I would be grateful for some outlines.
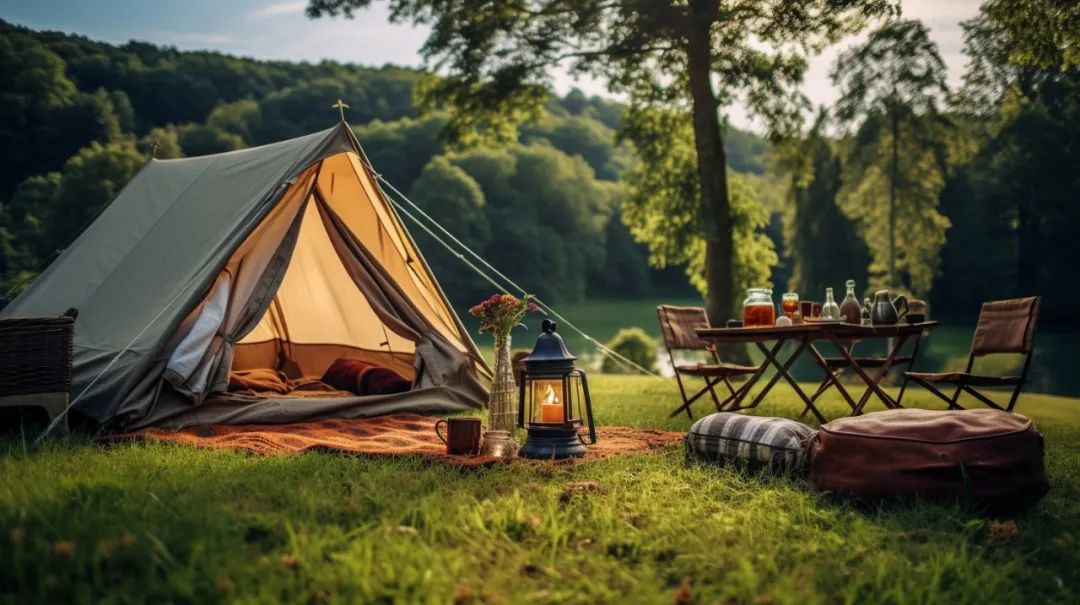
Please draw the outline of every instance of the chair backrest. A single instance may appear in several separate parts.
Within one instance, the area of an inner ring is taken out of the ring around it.
[[[997,353],[1013,353],[1030,354],[1039,312],[1040,296],[1017,299],[989,302],[983,304],[980,312],[971,347],[971,356],[980,356]]]
[[[666,305],[658,305],[657,312],[662,334],[666,347],[670,350],[711,350],[708,344],[697,336],[695,329],[710,327],[705,310],[699,307],[682,307]]]

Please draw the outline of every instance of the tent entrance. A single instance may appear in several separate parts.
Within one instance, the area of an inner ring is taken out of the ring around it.
[[[289,265],[271,303],[254,329],[237,343],[231,370],[272,368],[283,371],[291,378],[320,377],[334,360],[344,355],[386,367],[411,380],[414,374],[415,344],[408,336],[395,333],[382,321],[365,294],[356,286],[336,252],[319,215],[319,202],[312,196],[305,205],[297,238]]]
[[[180,326],[164,376],[177,390],[197,403],[211,393],[225,392],[230,371],[270,369],[284,372],[288,378],[319,378],[341,356],[389,369],[418,386],[441,382],[446,377],[422,377],[426,365],[417,348],[427,345],[432,356],[434,342],[470,359],[476,352],[398,219],[378,192],[355,152],[345,152],[327,157],[304,170],[281,195],[277,204],[233,253],[203,300]]]

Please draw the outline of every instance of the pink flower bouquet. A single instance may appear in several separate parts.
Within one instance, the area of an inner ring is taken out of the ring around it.
[[[534,296],[526,294],[523,298],[519,299],[509,294],[495,294],[469,309],[469,314],[480,319],[480,333],[486,332],[497,336],[509,334],[512,328],[520,324],[525,315],[529,312],[535,312],[539,310],[538,306],[533,302]]]

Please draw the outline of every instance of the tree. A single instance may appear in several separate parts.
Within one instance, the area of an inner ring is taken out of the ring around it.
[[[20,240],[14,233],[11,216],[7,211],[4,204],[0,203],[0,307],[17,294],[24,282],[30,281],[28,271],[32,267],[33,261]]]
[[[605,227],[606,252],[604,264],[588,276],[587,296],[629,296],[657,295],[654,273],[650,271],[648,262],[649,252],[646,246],[636,241],[623,220],[620,208],[615,208]]]
[[[484,212],[487,224],[491,226],[491,237],[485,248],[477,251],[502,272],[511,274],[522,287],[552,302],[581,299],[587,290],[586,276],[600,270],[606,260],[604,229],[615,204],[618,187],[615,183],[597,180],[588,164],[582,158],[569,156],[546,144],[521,145],[514,144],[496,148],[473,148],[447,155],[451,164],[461,169],[480,186],[485,199]],[[480,280],[483,288],[490,287]]]
[[[23,268],[28,270],[50,256],[55,249],[44,235],[43,220],[49,216],[51,204],[61,178],[60,172],[55,171],[31,177],[19,184],[8,205],[7,211],[8,229],[18,248],[22,252],[21,257],[24,262]]]
[[[428,107],[442,102],[453,108],[447,134],[461,139],[479,134],[510,139],[521,119],[535,116],[544,99],[555,67],[568,63],[571,72],[604,79],[612,91],[625,94],[633,107],[684,111],[692,117],[698,196],[692,219],[684,225],[698,233],[704,246],[701,282],[708,284],[707,305],[714,322],[730,317],[734,296],[735,222],[727,174],[721,121],[717,111],[740,96],[774,131],[787,129],[797,122],[800,96],[796,88],[807,65],[804,57],[891,10],[893,3],[886,0],[809,0],[805,2],[694,0],[688,2],[669,0],[538,0],[511,3],[498,0],[388,0],[393,18],[429,25],[432,32],[421,52],[440,77],[429,79],[422,93]],[[309,0],[308,16],[345,15],[369,6],[372,0]]]
[[[239,136],[235,134],[210,125],[196,124],[184,124],[176,128],[177,137],[185,155],[190,156],[199,156],[220,153],[244,148],[244,140]]]
[[[641,163],[627,171],[624,178],[630,189],[622,205],[623,218],[637,239],[648,244],[650,251],[650,262],[654,267],[685,266],[690,283],[704,296],[712,286],[706,282],[707,240],[695,225],[700,219],[697,203],[700,184],[688,117],[682,113],[630,109],[624,134],[633,141]],[[769,284],[770,268],[778,261],[771,240],[760,231],[768,222],[768,213],[741,178],[730,179],[733,250],[732,260],[733,286],[740,292],[748,287]]]
[[[230,103],[222,104],[215,107],[211,112],[207,120],[208,125],[233,134],[250,143],[255,141],[257,133],[261,130],[261,113],[258,103],[251,99],[244,99]]]
[[[851,145],[845,170],[847,177],[840,192],[841,208],[856,221],[872,255],[871,278],[885,287],[905,286],[922,294],[929,293],[949,221],[937,211],[938,195],[944,186],[947,162],[942,145],[945,121],[937,108],[947,95],[946,68],[926,27],[918,20],[892,21],[869,35],[868,41],[840,55],[830,74],[841,93],[834,112],[841,124],[861,123]],[[903,240],[904,248],[898,252],[897,239]],[[907,284],[901,282],[900,270],[904,272]]]
[[[566,153],[580,156],[588,162],[599,178],[606,180],[617,180],[622,171],[630,164],[631,160],[627,149],[615,145],[615,132],[597,121],[587,117],[575,116],[549,116],[537,124],[523,129],[521,141],[527,143],[539,140],[545,140]]]
[[[179,135],[175,126],[171,124],[164,127],[156,127],[152,129],[144,136],[140,138],[137,144],[138,149],[157,159],[172,159],[184,157],[184,151],[180,143]]]
[[[0,81],[4,82],[0,97],[0,157],[4,158],[4,169],[0,174],[0,196],[10,195],[16,185],[30,175],[43,173],[57,168],[74,152],[92,140],[105,140],[118,135],[119,129],[109,96],[102,91],[80,92],[66,75],[64,61],[31,36],[22,33],[0,36]]]
[[[441,225],[447,229],[473,250],[484,250],[491,240],[491,232],[484,212],[485,201],[483,192],[479,184],[463,170],[449,161],[446,156],[436,156],[425,167],[409,191],[409,197],[414,200]],[[421,230],[415,230],[420,244],[452,301],[462,304],[490,295],[490,286],[485,282],[478,283],[477,276],[467,267]]]
[[[122,138],[105,144],[95,142],[80,150],[65,163],[62,170],[32,177],[20,184],[9,203],[0,209],[0,272],[0,300],[9,289],[11,298],[29,282],[41,262],[48,260],[77,236],[79,232],[119,191],[146,161],[146,156],[139,152],[131,138]]]
[[[1043,82],[1061,79],[1080,66],[1080,3],[1051,0],[987,0],[981,5],[979,15],[963,23],[965,47],[969,62],[964,78],[965,84],[962,91],[963,108],[983,116],[992,115],[1007,98],[1006,92],[1011,89],[1030,99],[1034,98]]]
[[[806,136],[776,144],[775,160],[777,169],[790,181],[784,223],[784,239],[793,270],[788,285],[790,291],[803,293],[808,299],[830,287],[837,287],[847,279],[853,279],[860,285],[866,285],[866,270],[870,260],[865,244],[857,235],[855,226],[836,204],[841,184],[841,161],[823,132],[828,119],[828,113],[823,108]]]
[[[440,114],[432,114],[417,118],[404,118],[391,122],[376,120],[366,125],[354,127],[354,132],[363,145],[366,152],[388,181],[403,191],[407,191],[417,179],[430,159],[443,153],[446,145],[438,138],[438,133],[446,123],[446,117]]]
[[[972,163],[972,181],[978,205],[1000,213],[1003,219],[1016,226],[1013,241],[1004,245],[982,238],[981,245],[1015,250],[1008,274],[1015,276],[1014,294],[1042,294],[1047,297],[1046,311],[1060,313],[1071,307],[1080,290],[1072,276],[1071,255],[1060,253],[1076,239],[1073,226],[1080,221],[1076,198],[1080,183],[1075,167],[1080,161],[1075,141],[1080,134],[1080,3],[1043,0],[984,1],[978,16],[965,23],[965,52],[970,59],[959,107],[977,119],[986,142]]]
[[[42,222],[46,227],[43,234],[50,246],[57,248],[66,246],[115,196],[147,161],[146,155],[136,148],[134,141],[128,137],[104,144],[94,142],[79,151],[66,162]]]

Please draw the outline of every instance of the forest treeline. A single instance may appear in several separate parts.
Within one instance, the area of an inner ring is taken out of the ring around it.
[[[378,170],[444,226],[527,289],[555,303],[595,296],[687,295],[701,288],[699,253],[662,240],[664,218],[644,213],[638,191],[657,190],[657,175],[641,168],[662,159],[690,167],[685,120],[630,116],[621,105],[576,91],[551,99],[538,121],[522,125],[515,143],[472,147],[449,146],[441,136],[448,116],[416,109],[414,93],[424,74],[408,68],[259,61],[209,52],[187,52],[140,42],[114,46],[70,34],[34,31],[0,21],[0,146],[6,167],[0,175],[0,294],[12,297],[78,233],[145,163],[151,148],[157,159],[199,155],[263,144],[324,129],[337,119],[331,104],[339,98],[349,103],[347,117]],[[1026,87],[951,91],[944,85],[944,67],[918,21],[898,21],[874,33],[863,47],[851,50],[833,70],[842,98],[835,108],[823,108],[804,137],[770,142],[731,128],[725,136],[737,229],[736,276],[740,286],[767,285],[820,299],[824,289],[854,277],[862,291],[888,283],[930,300],[934,313],[972,318],[981,300],[1036,293],[1046,296],[1046,311],[1063,317],[1080,286],[1069,270],[1077,245],[1072,234],[1080,224],[1080,85],[1074,70],[1034,79]],[[491,288],[422,233],[415,233],[452,300],[461,305],[483,296]],[[900,58],[920,67],[918,81],[887,81]],[[659,183],[676,197],[681,184]]]

